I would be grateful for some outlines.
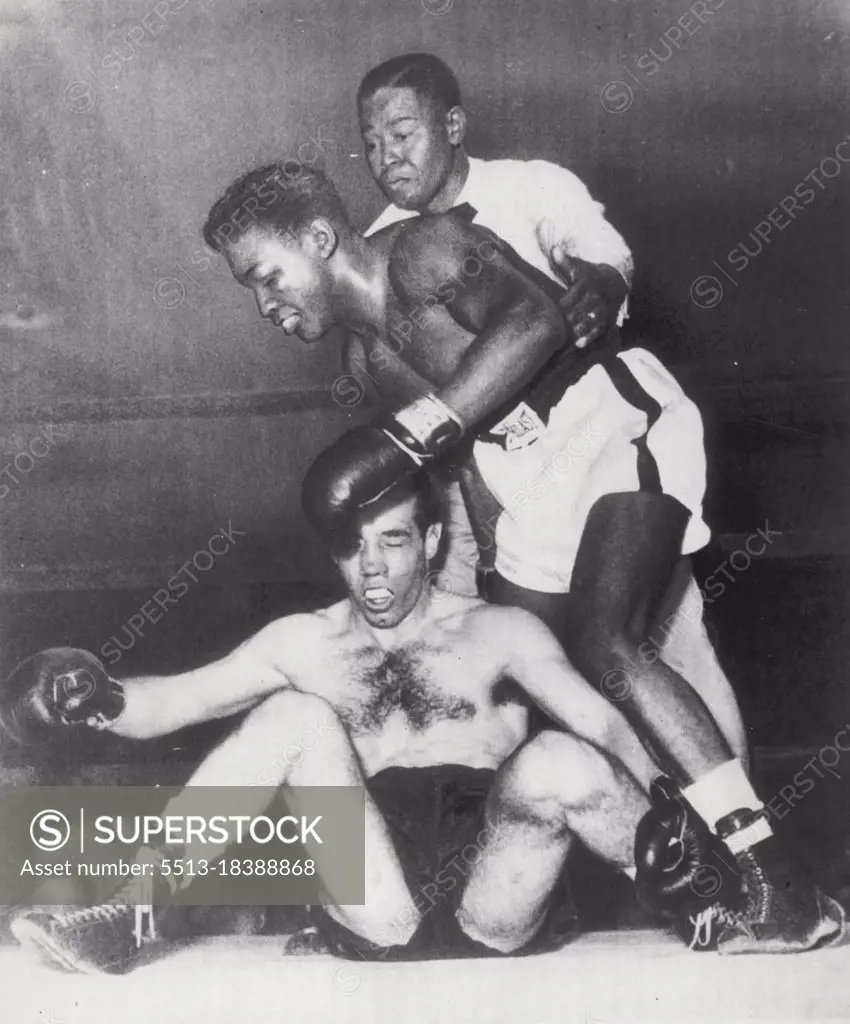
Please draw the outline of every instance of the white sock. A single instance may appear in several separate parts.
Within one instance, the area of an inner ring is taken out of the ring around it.
[[[636,878],[636,867],[634,866],[622,868],[623,873],[626,875],[634,882]]]
[[[728,762],[711,771],[692,785],[682,790],[682,794],[707,824],[712,832],[716,832],[716,821],[733,812],[745,808],[756,810],[762,809],[764,805],[755,792],[740,761],[736,759]],[[733,852],[748,848],[757,842],[772,835],[772,831],[766,820],[761,820],[729,837],[726,843]]]

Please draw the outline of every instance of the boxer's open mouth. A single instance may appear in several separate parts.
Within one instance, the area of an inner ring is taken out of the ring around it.
[[[275,324],[283,330],[285,334],[292,335],[301,324],[301,315],[296,310],[284,316],[280,313],[276,314],[275,319]]]
[[[389,589],[381,587],[375,588],[367,588],[364,592],[364,601],[370,610],[382,610],[389,606],[393,599],[393,594]]]

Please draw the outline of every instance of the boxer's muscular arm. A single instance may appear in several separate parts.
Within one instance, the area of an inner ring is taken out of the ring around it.
[[[296,649],[304,643],[305,633],[310,630],[310,615],[295,615],[271,623],[224,658],[203,667],[176,675],[141,677],[122,680],[126,701],[124,709],[110,729],[118,735],[136,739],[145,739],[166,735],[191,725],[232,715],[247,709],[271,694],[290,685],[286,670],[287,649]]]
[[[404,307],[411,311],[418,307],[422,329],[414,329],[408,337],[408,344],[423,351],[432,342],[427,327],[427,309],[441,305],[462,328],[476,336],[465,353],[454,377],[436,395],[452,409],[469,429],[513,397],[566,341],[566,324],[555,303],[510,264],[487,233],[451,214],[441,216],[419,218],[399,234],[389,265],[390,281]]]
[[[597,746],[600,750],[619,759],[645,789],[659,771],[629,723],[610,702],[592,688],[569,662],[556,638],[541,621],[529,613],[517,608],[498,608],[491,606],[484,611],[492,621],[492,642],[505,648],[505,675],[514,680],[557,725]]]
[[[350,407],[364,403],[369,406],[377,406],[381,403],[375,368],[370,366],[366,348],[361,337],[352,332],[344,340],[342,352],[342,363],[343,375],[334,382],[333,393],[334,400],[343,407]]]
[[[403,477],[445,453],[459,441],[464,431],[472,432],[486,416],[511,400],[565,342],[566,322],[555,304],[538,288],[512,268],[489,236],[452,214],[418,219],[397,234],[388,267],[391,285],[404,309],[444,305],[450,317],[471,337],[458,361],[455,354],[452,377],[435,394],[426,383],[426,391],[405,407],[375,423],[351,430],[319,455],[304,476],[301,502],[307,519],[333,544],[351,544],[351,511],[376,499]],[[403,344],[414,358],[398,360],[420,381],[428,381],[428,361],[437,362],[433,346],[440,344],[426,326],[406,337]]]

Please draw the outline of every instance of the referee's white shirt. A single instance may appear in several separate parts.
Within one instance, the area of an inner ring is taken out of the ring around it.
[[[556,243],[561,243],[568,254],[592,263],[604,263],[617,269],[630,287],[633,274],[633,260],[624,239],[605,218],[603,205],[595,200],[580,179],[569,170],[544,160],[525,161],[510,159],[486,160],[470,157],[468,177],[454,205],[469,204],[477,211],[474,221],[488,228],[505,241],[527,262],[561,283],[549,262],[549,252]],[[367,236],[394,223],[418,215],[417,211],[403,210],[391,203],[365,232]],[[618,320],[622,323],[627,309],[625,301]]]

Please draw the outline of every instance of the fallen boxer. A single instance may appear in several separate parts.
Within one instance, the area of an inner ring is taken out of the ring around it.
[[[441,539],[440,505],[431,481],[424,474],[408,478],[353,523],[350,535],[339,538],[333,555],[350,596],[327,610],[278,619],[220,662],[176,676],[112,681],[95,656],[64,648],[34,656],[18,667],[3,692],[2,723],[22,743],[49,739],[56,729],[85,725],[142,740],[252,707],[244,721],[199,767],[188,786],[254,786],[259,814],[271,785],[366,785],[366,904],[314,910],[315,920],[334,952],[382,958],[529,953],[558,947],[574,934],[572,906],[559,878],[570,847],[577,837],[610,862],[631,870],[635,826],[649,806],[645,794],[656,769],[623,716],[578,676],[545,626],[523,610],[490,607],[478,599],[441,593],[426,585],[426,572]],[[125,970],[136,958],[136,911],[125,891],[102,908],[32,909],[13,923],[14,935],[59,965],[84,970]],[[468,870],[428,913],[416,909],[415,897],[423,886],[432,885],[482,829],[488,830],[480,860]],[[526,744],[528,706],[522,692],[569,732],[548,731]],[[281,756],[305,729],[322,722],[322,742],[296,760]],[[96,682],[83,688],[58,684],[80,670]],[[179,813],[179,797],[164,813]]]
[[[202,763],[187,786],[246,786],[244,814],[261,814],[271,785],[366,785],[365,904],[312,908],[314,921],[333,953],[378,960],[536,953],[561,947],[576,933],[573,910],[562,875],[569,850],[576,840],[634,878],[637,859],[639,894],[651,906],[667,914],[694,945],[729,952],[800,949],[832,942],[841,934],[840,910],[818,893],[824,913],[812,920],[807,889],[782,896],[783,919],[753,923],[747,900],[774,898],[772,863],[757,892],[746,892],[736,876],[725,880],[722,901],[703,898],[694,882],[719,843],[655,766],[624,717],[573,670],[556,639],[540,621],[523,611],[433,590],[425,581],[441,535],[440,508],[428,477],[420,473],[399,483],[337,535],[333,557],[348,590],[348,599],[321,611],[276,620],[219,662],[173,677],[112,680],[93,654],[66,649],[44,652],[23,662],[5,686],[0,722],[23,743],[49,739],[55,730],[87,726],[142,740],[251,707],[241,724]],[[65,969],[124,971],[133,966],[142,939],[143,908],[131,886],[100,907],[33,909],[12,922],[17,939]],[[546,730],[526,741],[529,698],[565,731]],[[323,739],[294,760],[281,755],[319,721]],[[145,850],[145,860],[190,854],[192,848]],[[185,813],[178,795],[163,814]],[[471,843],[481,852],[475,858],[459,857]],[[205,858],[227,849],[204,846]],[[85,671],[86,687],[72,684]],[[654,786],[654,810],[645,795]]]
[[[602,686],[616,676],[614,698],[662,765],[689,785],[684,796],[711,829],[738,814],[726,845],[756,882],[775,841],[765,810],[744,771],[745,745],[739,711],[728,683],[700,693],[660,658],[647,657],[635,642],[683,552],[699,548],[709,537],[700,513],[706,470],[699,413],[658,359],[638,348],[576,368],[565,344],[566,325],[555,302],[563,290],[493,234],[469,222],[469,209],[416,218],[364,238],[353,231],[334,187],[321,172],[303,169],[296,178],[272,164],[241,177],[213,207],[204,231],[207,242],[223,250],[236,280],[253,291],[261,314],[307,342],[317,341],[335,324],[358,333],[382,398],[396,412],[346,434],[318,458],[305,478],[303,493],[306,516],[331,539],[353,510],[375,499],[403,475],[466,451],[502,508],[496,528],[496,570],[504,573],[501,603],[523,605],[552,626],[568,611],[567,652],[584,677]],[[790,949],[802,943],[810,925],[785,915],[778,895],[771,902],[772,926],[785,931]],[[555,468],[540,496],[517,507],[514,497],[550,462]],[[813,921],[822,913],[813,891],[809,905]],[[557,456],[576,456],[558,473]],[[585,443],[580,453],[569,447],[580,436]],[[792,879],[777,879],[781,892]]]
[[[576,839],[633,878],[635,829],[645,834],[637,849],[645,873],[638,880],[643,898],[675,919],[680,929],[706,940],[706,925],[719,922],[709,945],[727,952],[753,947],[752,926],[726,904],[712,915],[692,882],[717,841],[675,792],[656,786],[657,807],[652,812],[646,794],[658,772],[626,720],[572,669],[555,637],[531,614],[433,590],[427,583],[428,562],[437,552],[441,528],[433,487],[423,473],[397,484],[337,536],[333,557],[348,589],[348,598],[322,611],[291,616],[272,623],[221,661],[177,676],[113,680],[92,654],[66,649],[44,652],[21,664],[3,690],[2,723],[21,742],[49,739],[56,729],[87,726],[142,740],[250,707],[242,723],[202,763],[187,786],[247,786],[244,814],[262,813],[270,785],[366,785],[365,904],[312,908],[313,920],[334,953],[377,960],[532,954],[561,947],[575,934],[575,920],[562,876],[568,852]],[[133,966],[141,941],[140,918],[136,882],[99,907],[33,909],[17,917],[11,928],[20,941],[60,967],[81,971],[124,971]],[[527,697],[565,731],[545,730],[526,742]],[[806,932],[806,947],[830,942],[840,933],[839,919],[826,915]],[[280,756],[300,735],[321,721],[323,740],[296,760]],[[188,849],[145,850],[145,858],[186,855]],[[674,866],[668,841],[671,820],[680,840]],[[88,686],[63,685],[84,670]],[[163,813],[183,813],[179,795]],[[471,843],[481,852],[474,858],[460,856]],[[417,897],[430,892],[430,906]]]

